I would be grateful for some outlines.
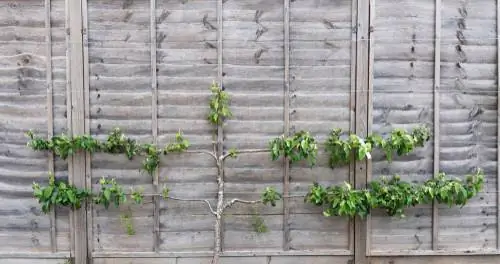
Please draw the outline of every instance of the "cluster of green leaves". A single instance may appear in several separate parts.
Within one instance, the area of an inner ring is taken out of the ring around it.
[[[180,130],[177,134],[176,132],[175,141],[173,142],[168,144],[164,149],[164,153],[165,155],[169,153],[177,152],[181,152],[185,151],[189,148],[190,144],[188,140],[184,138],[184,137],[181,131]]]
[[[264,219],[260,216],[256,214],[255,213],[252,217],[252,226],[255,232],[260,233],[264,233],[268,232],[268,228],[266,224],[265,223]]]
[[[123,203],[127,201],[126,195],[121,186],[117,183],[115,179],[109,179],[104,177],[99,180],[100,188],[98,193],[93,195],[93,200],[95,204],[101,204],[107,209],[109,208],[110,204],[114,204],[117,208]]]
[[[266,187],[262,194],[261,195],[261,202],[266,205],[269,204],[274,207],[276,206],[278,200],[279,201],[282,197],[282,195],[273,187]]]
[[[367,137],[366,141],[370,143],[374,147],[379,148],[384,151],[387,160],[392,161],[394,151],[398,156],[402,156],[407,154],[413,151],[417,147],[423,147],[425,143],[430,139],[430,128],[423,126],[418,126],[412,130],[412,132],[402,129],[394,129],[385,140],[379,135],[373,134]]]
[[[346,139],[342,139],[342,129],[333,129],[330,133],[325,144],[326,151],[330,154],[329,161],[331,167],[348,164],[351,158],[352,153],[355,152],[355,156],[357,160],[361,160],[370,155],[372,149],[372,145],[370,142],[366,142],[365,140],[354,134],[350,134]]]
[[[296,133],[290,137],[286,137],[283,135],[274,139],[269,142],[269,146],[272,160],[274,161],[281,157],[285,157],[289,158],[292,163],[297,162],[303,160],[307,160],[310,166],[315,166],[318,151],[318,147],[315,139],[308,133],[310,132],[301,131]]]
[[[423,186],[423,191],[425,196],[435,200],[442,204],[446,204],[449,206],[455,205],[464,206],[468,200],[477,195],[477,193],[481,191],[484,184],[484,177],[480,171],[474,175],[470,175],[466,177],[465,181],[459,181],[447,178],[445,174],[443,173],[438,174],[436,178],[425,182]]]
[[[46,139],[35,136],[31,130],[26,133],[29,138],[28,146],[37,151],[51,151],[56,155],[64,159],[78,151],[86,151],[91,153],[98,152],[103,152],[113,154],[125,154],[129,160],[138,155],[145,156],[142,165],[142,170],[152,175],[159,166],[161,153],[166,154],[173,152],[181,152],[187,150],[189,143],[180,131],[176,134],[175,141],[168,144],[161,150],[156,146],[151,144],[139,144],[134,140],[125,136],[117,127],[108,136],[106,140],[100,141],[88,135],[69,137],[64,134],[55,136],[50,139]]]
[[[121,185],[119,185],[115,179],[104,178],[104,177],[99,180],[99,189],[96,193],[84,188],[78,188],[64,180],[56,180],[54,175],[49,175],[49,181],[46,186],[42,186],[38,183],[34,182],[32,187],[34,196],[42,206],[41,205],[42,212],[47,213],[53,208],[58,206],[67,207],[74,209],[79,209],[87,200],[92,202],[97,205],[103,205],[107,210],[112,203],[117,207],[127,202],[127,195],[124,191]],[[130,199],[136,203],[141,204],[144,197],[141,189],[135,190],[131,189]]]
[[[54,175],[50,174],[49,177],[49,181],[48,186],[44,187],[40,186],[38,183],[34,182],[32,186],[34,196],[38,201],[41,205],[42,212],[47,213],[55,206],[57,205],[69,207],[73,209],[77,209],[81,208],[82,204],[87,198],[91,196],[90,192],[86,190],[76,188],[74,185],[71,185],[64,181],[58,180],[55,179]]]
[[[232,113],[229,108],[230,98],[229,94],[220,87],[219,84],[214,81],[210,88],[212,95],[209,102],[210,110],[208,117],[209,122],[214,125],[218,126],[223,124],[224,120],[231,117]]]
[[[305,202],[307,202],[317,206],[324,206],[323,216],[347,216],[352,217],[358,215],[364,218],[369,212],[370,208],[369,199],[369,191],[353,189],[349,183],[345,183],[343,186],[333,186],[325,187],[316,183],[314,183],[309,192],[305,198]]]
[[[397,216],[404,217],[404,210],[409,207],[416,206],[422,204],[428,204],[433,201],[450,206],[463,206],[472,198],[480,192],[484,184],[484,175],[480,169],[475,174],[466,176],[465,180],[447,177],[444,173],[441,173],[434,178],[428,180],[421,184],[418,184],[402,181],[399,176],[395,176],[389,179],[384,177],[369,183],[367,188],[361,189],[354,189],[347,182],[339,186],[337,185],[325,187],[317,183],[312,186],[305,198],[305,202],[324,207],[323,214],[326,216],[344,216],[353,217],[357,215],[364,217],[370,213],[372,209],[383,209],[390,216]]]
[[[131,236],[136,234],[136,232],[133,223],[132,217],[130,212],[128,212],[120,215],[120,221],[122,226],[125,230],[128,235]]]
[[[365,140],[354,134],[350,134],[343,139],[342,130],[338,129],[332,130],[325,144],[326,151],[330,154],[329,163],[332,168],[347,164],[351,161],[351,156],[354,152],[356,160],[362,160],[366,158],[370,159],[372,150],[374,148],[381,149],[385,153],[387,161],[392,161],[393,153],[395,152],[400,156],[408,154],[418,147],[422,147],[430,138],[430,129],[424,126],[420,126],[413,129],[411,133],[403,129],[395,129],[385,138],[376,134],[371,134]]]

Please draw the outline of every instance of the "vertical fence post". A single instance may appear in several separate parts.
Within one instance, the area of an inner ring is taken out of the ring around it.
[[[82,28],[83,50],[83,63],[84,103],[84,128],[85,134],[90,135],[90,80],[89,76],[90,72],[89,66],[88,21],[88,0],[82,0]],[[93,263],[92,257],[92,253],[94,249],[93,230],[93,205],[91,201],[88,201],[86,211],[87,227],[87,255],[89,264]],[[86,188],[90,190],[92,189],[91,153],[86,153],[85,158],[85,180]]]
[[[52,70],[52,52],[51,29],[51,0],[45,0],[45,27],[46,33],[45,37],[46,45],[46,74],[47,96],[47,111],[48,137],[49,139],[53,137],[54,127],[53,100],[53,93]],[[51,249],[52,253],[57,252],[56,227],[56,210],[57,209],[53,208],[50,213],[50,231]],[[48,170],[50,174],[54,174],[55,167],[54,162],[54,155],[52,152],[48,152]]]
[[[497,27],[497,32],[496,36],[497,40],[497,98],[498,102],[497,107],[497,142],[500,142],[500,83],[500,38],[499,40],[500,32],[500,0],[497,0],[497,21],[496,19]],[[498,143],[497,146],[497,175],[496,179],[497,183],[496,189],[497,197],[497,229],[496,246],[500,251],[500,148]]]
[[[357,34],[356,41],[356,82],[355,105],[355,133],[361,137],[366,137],[369,131],[370,107],[370,76],[371,72],[370,51],[370,10],[371,2],[364,0],[359,0],[357,3],[357,19],[356,30]],[[356,217],[354,221],[354,262],[357,264],[368,264],[367,252],[368,253],[367,243],[370,231],[367,219],[363,219]],[[356,188],[362,188],[366,187],[367,181],[371,175],[369,175],[371,163],[366,160],[361,161],[356,161],[354,170],[355,184]]]
[[[357,43],[357,1],[351,1],[351,25],[352,29],[351,34],[351,46],[350,77],[350,100],[349,104],[350,114],[350,122],[349,133],[355,133],[356,125],[356,75],[357,67],[356,69]],[[354,246],[355,236],[354,231],[355,227],[354,223],[354,219],[349,219],[349,250],[354,253]],[[349,165],[349,183],[354,186],[355,183],[355,165],[352,161]]]
[[[289,137],[290,131],[290,0],[284,0],[284,19],[283,23],[284,29],[284,91],[284,135]],[[283,197],[284,195],[283,204],[283,250],[290,250],[290,233],[289,220],[290,216],[289,209],[289,197],[290,174],[290,162],[288,158],[284,158],[283,161]]]
[[[85,103],[84,80],[83,39],[82,2],[87,0],[71,0],[66,1],[67,9],[66,15],[69,23],[66,31],[68,44],[69,77],[68,93],[68,124],[70,127],[70,136],[77,135],[81,135],[85,133]],[[87,231],[86,210],[85,206],[80,209],[72,212],[72,242],[74,246],[74,264],[87,264]],[[70,158],[69,175],[70,182],[79,188],[86,188],[86,153],[80,150]]]
[[[156,38],[157,34],[156,25],[156,0],[150,0],[150,57],[152,100],[152,131],[153,141],[155,145],[158,145],[158,95],[157,72],[157,45]],[[153,215],[154,219],[153,224],[154,239],[153,243],[154,251],[159,253],[160,249],[160,196],[158,195],[159,191],[159,180],[160,168],[156,168],[153,179],[154,191],[155,195],[153,196],[154,210]]]
[[[440,94],[439,90],[440,84],[440,65],[441,60],[440,56],[441,34],[441,0],[436,0],[435,5],[435,35],[434,80],[433,94],[434,108],[434,133],[433,166],[433,177],[436,177],[439,172],[440,156],[440,147],[439,143],[440,137]],[[432,211],[432,250],[439,250],[438,243],[439,226],[438,213],[438,204],[433,200]]]

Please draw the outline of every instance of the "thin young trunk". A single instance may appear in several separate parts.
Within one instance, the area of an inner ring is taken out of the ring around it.
[[[222,214],[224,210],[224,181],[222,173],[222,160],[218,159],[217,162],[218,172],[217,176],[218,188],[218,192],[216,213],[215,234],[214,256],[213,257],[212,264],[218,264],[222,248],[221,242],[222,238]]]
[[[215,242],[214,253],[213,258],[211,263],[214,264],[218,264],[219,262],[221,251],[221,232],[222,234],[221,225],[221,215],[219,214],[216,215],[215,232]]]

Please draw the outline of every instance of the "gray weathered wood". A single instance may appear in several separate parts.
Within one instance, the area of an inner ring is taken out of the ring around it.
[[[357,52],[356,63],[357,67],[356,76],[356,127],[355,131],[356,135],[363,137],[367,136],[368,130],[368,120],[369,84],[367,76],[370,72],[369,56],[370,50],[370,1],[357,1],[357,43],[356,48]],[[370,249],[366,247],[367,237],[369,233],[367,221],[357,217],[354,224],[355,228],[354,261],[361,264],[368,263],[367,253]],[[355,161],[355,184],[356,188],[365,188],[368,179],[367,168],[367,161]]]
[[[290,90],[290,0],[284,0],[283,22],[284,36],[283,41],[284,49],[283,47],[284,57],[284,102],[283,113],[284,121],[284,130],[283,132],[285,136],[290,136],[290,95],[291,97]],[[288,198],[284,198],[283,203],[283,248],[285,251],[290,250],[291,245],[290,220]],[[289,196],[290,174],[290,160],[287,158],[283,158],[283,196],[287,197]]]
[[[434,111],[433,109],[434,116],[433,120],[434,126],[433,137],[434,135],[433,166],[433,173],[434,177],[438,176],[440,164],[440,95],[440,88],[441,52],[441,6],[441,0],[436,0],[435,7],[435,46],[434,55],[435,53],[434,62],[434,87],[433,92]],[[438,241],[439,233],[439,217],[438,206],[434,200],[433,204],[432,223],[432,247],[434,251],[439,249]]]
[[[84,126],[85,134],[90,136],[90,121],[91,117],[90,102],[90,77],[89,79],[90,72],[89,65],[90,61],[89,56],[88,29],[89,25],[89,20],[88,1],[82,1],[82,30],[83,52],[83,69],[84,91],[84,104],[85,109],[84,113],[85,117]],[[86,206],[87,236],[88,240],[87,247],[87,256],[91,255],[94,249],[93,239],[88,239],[93,237],[93,202],[88,202]],[[88,189],[92,189],[92,168],[91,164],[92,158],[90,153],[86,153],[85,158],[85,187]],[[92,263],[91,258],[88,262]]]
[[[150,39],[151,45],[150,49],[151,79],[152,105],[151,107],[152,111],[152,135],[154,144],[158,144],[158,91],[157,68],[157,31],[156,4],[156,0],[150,0]],[[154,207],[153,220],[154,230],[153,228],[154,235],[154,239],[153,243],[155,252],[159,252],[160,240],[160,197],[157,196],[153,197]],[[159,168],[154,172],[153,181],[154,188],[156,193],[160,192],[159,183]]]
[[[357,1],[351,1],[351,24],[353,28],[351,36],[351,40],[350,47],[351,55],[350,57],[351,61],[350,84],[350,91],[349,114],[349,132],[355,133],[356,129],[356,76],[357,72],[356,65],[357,59],[356,61],[357,51],[357,30],[355,30],[357,23]],[[355,223],[354,219],[349,219],[349,249],[354,253],[355,241],[355,236],[354,232],[355,228]],[[351,162],[349,165],[349,183],[353,185],[355,184],[355,163]]]
[[[498,251],[500,248],[500,210],[497,209],[500,208],[500,192],[499,194],[500,188],[500,148],[497,144],[497,175],[496,180],[497,184],[496,188],[497,194],[497,200],[496,204],[497,210],[497,216],[496,220],[497,224],[496,245]],[[497,141],[500,141],[500,106],[500,95],[499,97],[500,91],[500,84],[499,86],[500,80],[500,39],[497,39],[497,45],[496,47],[497,55],[496,60],[497,58],[497,97],[498,101],[497,106]],[[496,12],[497,34],[497,38],[500,36],[500,1],[497,1]]]
[[[52,138],[54,129],[54,116],[53,111],[54,107],[53,102],[53,95],[52,72],[52,52],[51,29],[51,0],[45,0],[45,11],[46,45],[46,73],[47,95],[47,122],[48,126],[47,130],[48,138]],[[51,239],[51,248],[52,252],[57,252],[56,229],[56,211],[55,207],[50,213],[50,217],[51,225],[50,229]],[[53,153],[48,153],[48,170],[50,174],[54,174],[54,157]]]
[[[71,70],[69,75],[71,100],[67,102],[70,104],[71,117],[71,135],[81,135],[85,133],[85,108],[83,70],[83,66],[84,62],[83,58],[82,17],[82,1],[68,1],[69,30],[66,32],[69,36],[69,45],[71,48],[68,59]],[[86,212],[85,207],[73,212],[73,230],[72,230],[75,247],[74,260],[76,264],[87,264],[87,235]],[[80,188],[86,187],[85,158],[85,152],[80,152],[71,157],[73,164],[69,177],[71,183]]]

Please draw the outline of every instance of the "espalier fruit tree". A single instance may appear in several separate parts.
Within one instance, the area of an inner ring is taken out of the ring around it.
[[[28,146],[37,151],[50,151],[60,158],[65,159],[80,151],[91,153],[101,152],[119,155],[124,155],[127,159],[142,158],[141,170],[152,177],[160,165],[160,157],[185,153],[202,153],[211,157],[217,170],[216,180],[218,188],[216,204],[212,204],[209,200],[174,197],[169,194],[169,188],[165,186],[159,193],[144,194],[142,190],[133,188],[127,191],[113,178],[101,177],[96,191],[78,188],[64,180],[57,179],[50,174],[48,184],[43,186],[38,183],[33,183],[33,193],[45,214],[57,207],[67,207],[76,211],[89,202],[108,208],[112,205],[116,207],[130,203],[143,204],[145,195],[160,197],[166,200],[191,201],[205,203],[210,213],[214,218],[215,242],[212,263],[217,264],[222,253],[222,218],[226,210],[236,204],[262,204],[276,207],[278,201],[292,196],[285,197],[273,187],[265,187],[258,200],[224,199],[224,180],[223,175],[224,161],[228,158],[234,158],[238,155],[267,152],[273,161],[282,160],[293,164],[304,160],[311,166],[315,166],[318,153],[318,142],[307,131],[301,131],[291,135],[283,135],[269,141],[267,149],[232,149],[224,151],[222,139],[215,134],[223,131],[224,122],[232,116],[229,94],[214,82],[210,88],[212,95],[209,102],[210,109],[207,115],[207,120],[214,128],[213,150],[189,150],[190,144],[180,130],[172,141],[163,147],[152,144],[141,144],[134,140],[125,136],[118,128],[113,130],[105,140],[101,141],[89,135],[81,135],[70,137],[63,134],[47,139],[36,136],[32,131],[26,132],[29,139]],[[465,180],[447,178],[443,173],[420,184],[405,182],[397,175],[390,178],[383,178],[370,182],[364,189],[355,189],[347,182],[341,185],[323,186],[314,182],[306,195],[293,197],[303,197],[305,202],[322,207],[324,216],[366,217],[374,208],[384,209],[389,216],[403,216],[405,208],[433,202],[462,206],[479,192],[483,186],[484,176],[479,169],[474,175],[467,176]],[[357,160],[370,159],[373,148],[384,152],[389,163],[395,155],[405,155],[424,145],[430,139],[430,133],[427,127],[417,127],[411,132],[401,129],[395,129],[386,137],[373,133],[364,139],[354,134],[347,134],[338,129],[333,129],[322,146],[329,155],[329,163],[332,168],[349,164],[352,158]],[[131,235],[135,234],[130,212],[120,218],[127,233]],[[267,227],[261,217],[255,216],[251,222],[256,232],[267,232]]]

